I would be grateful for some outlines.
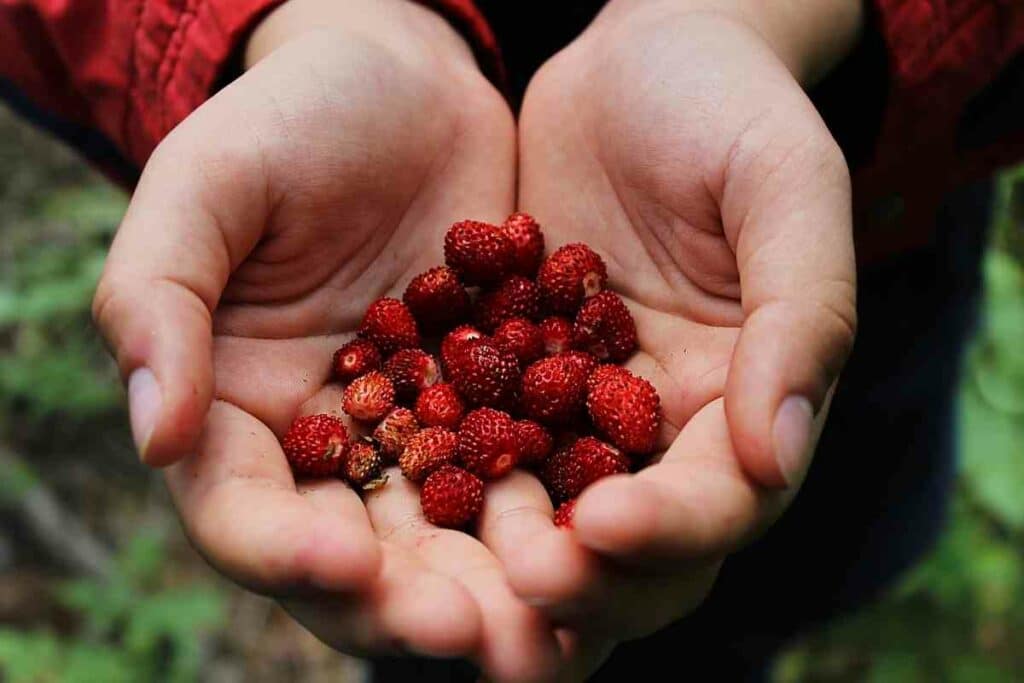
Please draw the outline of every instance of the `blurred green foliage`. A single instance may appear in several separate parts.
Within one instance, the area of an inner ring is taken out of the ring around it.
[[[162,579],[166,562],[162,537],[141,534],[127,544],[119,556],[112,574],[105,579],[72,581],[62,586],[57,595],[58,602],[71,612],[77,621],[75,630],[67,637],[43,630],[31,631],[0,629],[0,668],[7,683],[131,683],[141,681],[177,683],[198,680],[203,659],[201,649],[204,635],[220,627],[225,621],[224,599],[217,591],[201,585],[167,586]]]
[[[983,324],[968,354],[960,397],[961,481],[949,529],[932,555],[904,579],[883,601],[804,640],[780,661],[776,673],[780,683],[803,681],[869,681],[875,683],[950,681],[956,683],[1007,683],[1024,679],[1024,166],[999,179],[993,240],[984,265],[986,290]]]
[[[89,320],[89,303],[104,262],[107,244],[125,208],[124,196],[105,184],[59,189],[27,206],[21,229],[9,231],[10,239],[5,241],[4,267],[0,274],[0,331],[6,332],[7,342],[0,347],[0,413],[8,413],[16,407],[31,417],[59,412],[84,418],[116,407],[120,393]]]

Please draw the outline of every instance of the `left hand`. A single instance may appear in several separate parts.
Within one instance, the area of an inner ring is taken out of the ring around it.
[[[601,661],[616,642],[645,635],[687,614],[706,597],[723,559],[777,519],[798,490],[826,416],[831,392],[853,342],[856,320],[850,184],[843,156],[796,79],[762,34],[728,12],[687,11],[680,3],[611,3],[582,37],[543,67],[528,90],[521,117],[519,207],[539,217],[553,245],[584,240],[608,262],[611,288],[621,293],[636,319],[641,349],[628,366],[657,385],[664,406],[663,457],[639,473],[603,479],[580,497],[571,533],[553,527],[551,505],[539,481],[522,471],[490,487],[479,536],[504,564],[515,592],[576,634],[576,671],[581,675]]]

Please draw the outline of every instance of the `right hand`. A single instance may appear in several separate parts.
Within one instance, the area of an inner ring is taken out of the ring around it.
[[[321,639],[338,649],[360,654],[412,653],[472,659],[490,678],[524,680],[546,675],[558,665],[558,643],[546,619],[513,596],[498,560],[471,535],[431,527],[421,516],[417,491],[394,472],[386,488],[363,499],[339,480],[296,484],[277,441],[297,414],[339,409],[340,387],[328,383],[331,352],[354,334],[366,306],[379,295],[399,295],[411,276],[439,262],[444,231],[453,220],[469,217],[498,221],[514,209],[515,133],[513,118],[499,94],[480,76],[465,45],[437,15],[404,0],[331,2],[293,0],[264,20],[249,46],[254,67],[209,100],[170,134],[151,157],[116,238],[94,301],[94,314],[128,381],[133,430],[145,462],[167,468],[167,482],[189,538],[209,562],[235,582],[279,599],[288,611]]]

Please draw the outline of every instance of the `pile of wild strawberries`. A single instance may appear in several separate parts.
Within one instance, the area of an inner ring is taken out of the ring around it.
[[[661,419],[660,398],[651,384],[620,366],[637,348],[637,331],[631,314],[619,296],[607,289],[607,269],[599,255],[582,243],[565,245],[544,259],[544,237],[538,224],[529,214],[515,213],[500,226],[469,220],[455,223],[444,237],[445,264],[414,277],[401,299],[380,298],[368,306],[357,337],[336,351],[333,358],[333,376],[346,385],[341,407],[367,434],[352,441],[343,421],[328,413],[297,418],[281,442],[296,477],[342,477],[357,489],[371,489],[386,483],[383,467],[397,463],[404,477],[421,485],[421,504],[426,519],[435,525],[456,528],[472,523],[483,506],[484,482],[501,478],[517,466],[535,471],[557,505],[555,524],[570,526],[576,497],[590,484],[607,475],[628,472],[653,451]],[[425,350],[425,335],[439,341],[438,357]]]

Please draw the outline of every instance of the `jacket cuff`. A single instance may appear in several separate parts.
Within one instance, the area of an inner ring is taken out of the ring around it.
[[[141,3],[131,43],[130,82],[127,93],[124,138],[128,156],[141,167],[162,138],[215,92],[255,25],[284,0],[182,0],[176,3]],[[501,88],[504,84],[504,73],[495,37],[483,16],[470,0],[419,0],[440,13],[468,40],[485,74]]]
[[[130,80],[127,96],[124,137],[128,155],[141,167],[159,141],[215,91],[222,73],[235,57],[240,46],[260,19],[277,6],[282,0],[183,0],[175,3],[140,3],[130,49]]]

